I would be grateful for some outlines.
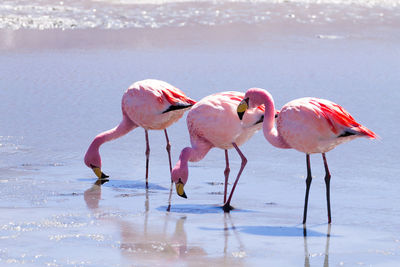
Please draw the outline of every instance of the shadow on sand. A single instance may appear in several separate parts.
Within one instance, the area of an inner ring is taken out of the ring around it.
[[[132,189],[146,189],[146,185],[144,180],[117,180],[109,179],[109,181],[102,186],[107,187],[119,188]],[[149,184],[149,189],[158,190],[169,190],[169,189],[156,184],[150,183]],[[77,179],[80,181],[86,181],[93,182],[97,180],[95,179]]]
[[[240,232],[253,235],[266,236],[272,236],[293,237],[304,237],[304,231],[303,227],[297,227],[275,226],[239,226],[234,228]],[[306,235],[309,237],[323,237],[327,235],[325,234],[311,230],[308,229]],[[228,229],[222,228],[210,228],[202,227],[201,230],[218,231],[225,231]]]
[[[301,237],[305,236],[303,227],[296,227],[274,226],[241,226],[237,228],[241,232],[254,235],[267,236],[274,236],[295,237]],[[315,231],[307,229],[307,234],[305,234],[309,237],[324,237],[327,235],[322,233]]]
[[[197,214],[207,214],[220,213],[224,213],[222,206],[214,205],[207,205],[195,204],[197,205],[189,204],[181,204],[179,205],[172,205],[171,208],[170,212],[180,213]],[[250,210],[234,209],[230,212],[254,212]],[[161,206],[157,208],[157,210],[162,211],[166,211],[167,207],[168,206]]]

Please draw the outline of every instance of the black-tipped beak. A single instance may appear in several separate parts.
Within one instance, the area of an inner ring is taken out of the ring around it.
[[[237,112],[238,114],[239,119],[242,120],[245,112]]]
[[[187,198],[187,196],[184,191],[184,184],[180,181],[176,183],[176,191],[179,196],[185,198]]]
[[[240,103],[237,108],[237,113],[240,120],[242,120],[245,112],[248,108],[248,103],[249,99],[247,98],[245,99],[243,99]]]
[[[181,196],[180,194],[181,197],[187,199],[187,194],[186,196],[185,191]]]

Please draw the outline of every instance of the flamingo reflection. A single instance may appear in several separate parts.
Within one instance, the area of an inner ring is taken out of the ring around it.
[[[161,262],[166,266],[178,263],[183,263],[188,266],[208,265],[229,266],[243,266],[242,259],[245,254],[243,244],[229,214],[224,215],[224,242],[223,255],[220,257],[210,257],[202,247],[197,245],[191,245],[188,241],[188,237],[185,228],[185,224],[187,220],[187,216],[181,216],[177,217],[172,213],[166,213],[162,218],[163,222],[160,228],[160,217],[154,218],[150,211],[149,193],[146,189],[146,198],[144,204],[145,213],[141,216],[129,221],[117,216],[110,216],[103,212],[100,205],[102,185],[102,181],[98,180],[88,189],[84,193],[84,199],[88,208],[89,208],[99,221],[115,225],[118,229],[120,233],[119,247],[121,254],[129,263],[142,264],[150,266],[157,265]],[[229,239],[232,232],[239,242],[239,252],[234,252],[230,251],[228,246],[233,244]],[[175,223],[174,227],[170,227],[170,223]],[[138,219],[143,219],[142,224]]]
[[[330,242],[331,228],[331,224],[328,224],[325,247],[324,260],[323,267],[329,267],[329,248]],[[310,267],[310,256],[308,248],[307,234],[307,230],[305,226],[304,227],[304,251],[304,259],[305,257],[304,263],[304,267]]]

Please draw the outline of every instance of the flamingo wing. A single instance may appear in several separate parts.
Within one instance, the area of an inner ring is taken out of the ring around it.
[[[355,120],[344,108],[337,104],[327,100],[314,98],[310,98],[309,103],[312,105],[314,110],[317,114],[322,116],[326,120],[330,127],[332,132],[340,137],[344,137],[354,135],[361,135],[366,136],[372,139],[378,138],[376,134],[364,126],[355,121]]]
[[[173,87],[174,88],[164,88],[161,90],[164,97],[171,105],[164,111],[162,112],[165,113],[170,111],[177,110],[187,108],[192,106],[197,102],[192,99],[186,96],[182,91],[177,88]]]
[[[163,88],[162,91],[163,94],[167,100],[171,105],[175,105],[179,103],[184,104],[194,105],[196,102],[196,101],[186,96],[182,91],[177,88],[173,87],[174,88]]]

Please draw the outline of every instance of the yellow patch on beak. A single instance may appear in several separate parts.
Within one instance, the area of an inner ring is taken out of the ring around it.
[[[97,167],[93,167],[92,169],[93,171],[100,180],[102,178],[102,174],[101,169]]]
[[[245,112],[248,108],[248,104],[246,100],[245,99],[241,101],[237,108],[237,113],[240,119],[241,121]]]
[[[178,195],[184,198],[188,198],[187,197],[184,191],[184,184],[182,182],[178,182],[177,184],[176,182],[176,191]]]
[[[106,178],[109,178],[109,176],[103,173],[99,167],[92,167],[92,169],[96,175],[99,179],[105,179],[109,180]]]

